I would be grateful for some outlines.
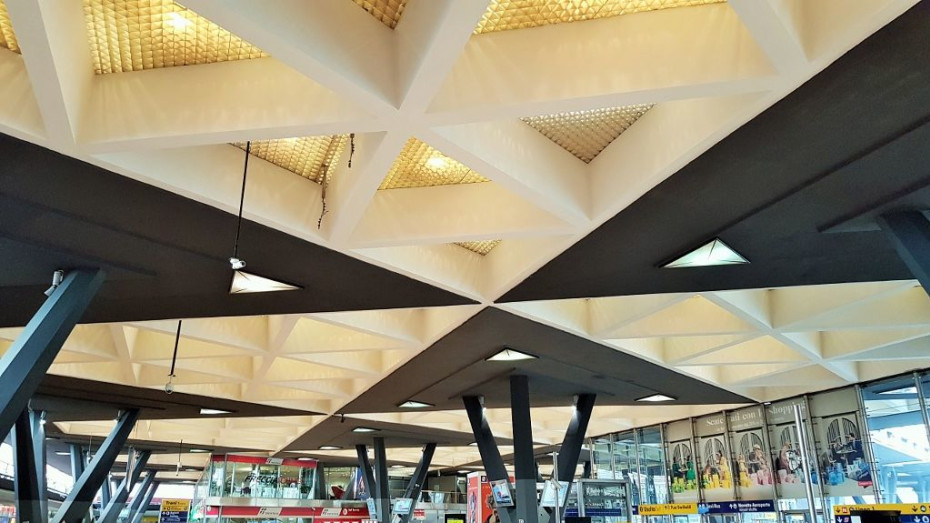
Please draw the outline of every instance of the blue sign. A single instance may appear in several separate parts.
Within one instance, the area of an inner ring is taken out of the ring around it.
[[[930,523],[930,515],[902,514],[899,518],[900,523]],[[838,515],[834,517],[836,523],[852,523],[851,515]]]
[[[698,514],[749,513],[776,512],[775,504],[774,500],[740,501],[733,501],[711,502],[698,504]]]

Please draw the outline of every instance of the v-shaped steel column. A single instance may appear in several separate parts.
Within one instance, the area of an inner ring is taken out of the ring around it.
[[[142,451],[138,455],[135,465],[127,473],[117,488],[109,503],[106,507],[102,508],[98,523],[115,523],[126,504],[132,486],[136,484],[150,456],[150,451]]]
[[[517,523],[538,523],[538,508],[536,492],[536,466],[534,454],[528,379],[526,375],[514,375],[510,377],[511,397],[511,410],[514,446],[515,488],[514,498]]]
[[[472,429],[489,481],[509,481],[509,477],[497,445],[484,412],[481,398],[474,396],[466,396],[462,398]],[[511,507],[501,507],[497,511],[501,523],[518,523],[515,519],[515,510]]]
[[[565,492],[565,497],[559,502],[560,512],[555,522],[560,522],[564,514],[574,476],[576,470],[584,439],[596,399],[596,394],[581,394],[576,399],[573,414],[559,450],[558,461],[558,481],[567,483],[568,487]]]
[[[384,439],[378,436],[374,441],[375,465],[375,490],[372,495],[376,502],[376,506],[378,514],[378,519],[383,523],[390,523],[391,519],[391,505],[385,445]]]
[[[8,434],[16,422],[17,417],[25,410],[30,399],[69,335],[97,292],[104,279],[104,271],[75,270],[67,274],[60,285],[42,305],[10,348],[0,359],[0,401],[0,434]]]
[[[404,496],[404,498],[413,500],[410,510],[407,514],[400,514],[400,523],[408,523],[411,519],[418,500],[422,491],[436,447],[436,443],[427,443],[424,447],[422,453],[421,458],[415,470],[408,483]]]
[[[365,489],[369,496],[373,499],[375,498],[375,485],[374,476],[368,456],[367,446],[363,444],[358,444],[356,447],[359,468],[362,474],[363,484]]]
[[[53,520],[54,523],[79,523],[90,508],[96,493],[108,476],[109,472],[130,434],[139,416],[139,409],[131,409],[123,412],[112,432],[101,445],[95,454],[92,462],[87,466],[67,497],[60,507]]]
[[[47,495],[47,490],[44,489],[40,478],[44,478],[44,471],[40,474],[35,470],[38,459],[37,454],[43,450],[36,449],[31,420],[32,413],[25,408],[16,421],[12,435],[12,441],[14,449],[14,490],[16,502],[17,518],[21,523],[43,523],[47,517],[43,509],[42,501]],[[44,437],[42,443],[44,450]]]
[[[154,481],[149,489],[144,496],[141,504],[135,513],[134,513],[126,520],[130,523],[141,523],[143,517],[148,508],[157,489],[160,484],[158,481]]]
[[[145,478],[140,485],[132,502],[129,507],[126,517],[124,521],[131,522],[136,514],[143,505],[144,499],[148,496],[148,492],[152,485],[153,485],[156,474],[156,470],[148,470]],[[145,504],[145,508],[149,505]]]

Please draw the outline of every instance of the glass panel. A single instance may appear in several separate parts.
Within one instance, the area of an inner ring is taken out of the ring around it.
[[[640,462],[640,477],[642,479],[641,498],[643,504],[668,503],[668,480],[666,471],[664,445],[663,447],[660,427],[639,428],[638,435]]]
[[[877,472],[876,476],[883,501],[887,503],[901,503],[930,502],[928,483],[930,476],[930,445],[920,406],[919,394],[916,381],[911,376],[872,384],[862,388],[862,397],[865,408],[871,446]]]
[[[616,479],[627,479],[630,483],[632,494],[632,500],[634,505],[639,505],[639,488],[640,482],[638,478],[636,449],[634,432],[631,431],[615,435],[612,447],[614,459],[614,474]]]
[[[593,439],[593,459],[596,471],[596,479],[614,479],[611,459],[610,438],[607,437]]]
[[[683,420],[666,425],[668,469],[671,473],[671,498],[675,503],[698,502],[697,477],[695,460],[691,437],[691,420]]]

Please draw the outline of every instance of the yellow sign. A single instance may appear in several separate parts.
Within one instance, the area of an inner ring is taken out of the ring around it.
[[[189,512],[191,503],[191,500],[187,499],[163,499],[161,502],[161,512]]]
[[[834,515],[840,516],[843,515],[848,515],[854,512],[869,511],[898,511],[903,515],[930,515],[930,504],[911,503],[913,504],[872,504],[850,505],[834,505]]]
[[[698,507],[697,503],[673,503],[671,504],[642,504],[638,506],[638,513],[642,516],[665,515],[673,515],[698,514]]]

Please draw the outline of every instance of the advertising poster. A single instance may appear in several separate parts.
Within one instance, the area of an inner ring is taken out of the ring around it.
[[[799,404],[802,409],[802,415],[807,416],[807,408],[803,399],[794,399],[768,405],[766,414],[770,432],[769,438],[775,475],[773,477],[779,497],[799,499],[806,497],[806,488],[804,484],[811,479],[804,476],[799,445],[797,439],[794,414],[794,405]]]
[[[187,499],[162,499],[160,508],[159,523],[187,523],[191,504],[191,500]]]
[[[726,439],[726,421],[723,413],[698,418],[695,423],[695,432],[698,437],[697,444],[699,482],[702,488],[705,501],[713,501],[730,500],[734,498],[734,488],[733,471],[731,467]]]
[[[467,477],[467,500],[466,517],[467,523],[496,523],[499,521],[496,512],[494,496],[491,486],[486,475],[482,472],[472,472]],[[509,481],[513,482],[512,476]]]
[[[837,497],[870,495],[872,491],[873,479],[861,437],[861,426],[857,415],[858,403],[854,389],[829,392],[811,398],[811,414],[821,483],[827,495]]]
[[[668,448],[668,457],[669,463],[668,468],[671,472],[671,491],[672,500],[676,503],[693,503],[698,501],[697,476],[694,454],[692,446],[690,421],[683,420],[669,424],[666,431],[666,437],[669,441]]]
[[[768,500],[774,496],[774,475],[769,457],[770,452],[766,444],[763,432],[764,422],[763,411],[760,405],[735,411],[729,414],[730,445],[735,457],[732,469],[739,497],[743,500]]]

